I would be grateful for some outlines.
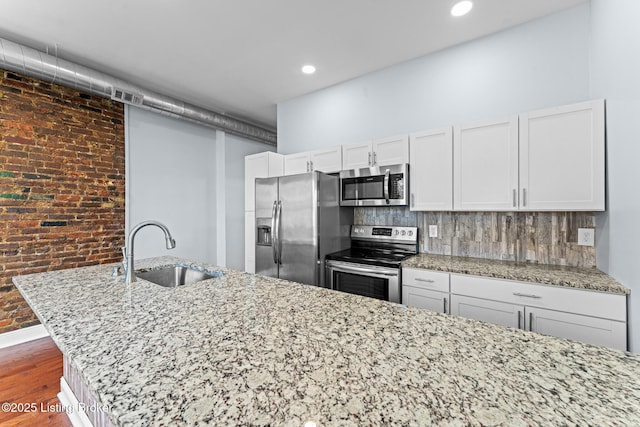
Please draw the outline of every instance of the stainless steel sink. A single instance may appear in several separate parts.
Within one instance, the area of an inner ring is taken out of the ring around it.
[[[205,280],[221,276],[222,272],[212,271],[203,271],[186,266],[180,265],[176,265],[150,270],[148,271],[136,272],[137,277],[165,287],[174,287],[191,284]]]

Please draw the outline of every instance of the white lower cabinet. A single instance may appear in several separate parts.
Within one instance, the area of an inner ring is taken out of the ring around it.
[[[449,273],[432,271],[422,269],[402,268],[402,303],[408,306],[426,309],[433,311],[444,313],[449,313]]]
[[[518,328],[522,328],[522,314],[523,306],[497,301],[452,294],[451,297],[451,307],[450,312],[451,314],[483,321],[509,327]]]
[[[443,313],[449,313],[449,293],[441,292],[406,286],[403,286],[402,291],[402,303],[407,306],[420,308]]]
[[[525,320],[529,330],[549,335],[586,342],[623,350],[627,350],[626,339],[626,323],[612,320],[557,311],[531,307],[525,307]]]
[[[474,276],[451,274],[451,314],[511,327],[623,350],[627,349],[626,301],[625,295],[542,285]]]

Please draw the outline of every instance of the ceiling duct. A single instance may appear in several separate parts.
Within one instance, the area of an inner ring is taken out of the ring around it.
[[[61,59],[22,45],[0,38],[0,68],[15,72],[42,80],[145,108],[167,115],[188,120],[236,135],[275,146],[277,145],[277,131],[258,126],[254,124],[188,104],[173,98],[152,92],[90,68]]]

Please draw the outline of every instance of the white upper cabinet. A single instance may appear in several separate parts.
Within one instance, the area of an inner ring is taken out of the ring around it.
[[[343,161],[342,164],[342,170],[347,170],[364,168],[376,166],[383,166],[407,163],[409,162],[409,148],[408,135],[398,135],[355,144],[343,145],[342,150]]]
[[[510,210],[533,211],[596,211],[605,209],[605,132],[604,99],[525,113],[503,120],[456,126],[454,132],[454,211],[506,211]]]
[[[533,211],[556,210],[578,211],[583,210],[596,211],[605,209],[605,131],[604,100],[593,101],[525,113],[520,116],[520,136],[519,140],[520,160],[520,209]]]
[[[467,125],[454,126],[454,210],[465,211],[505,211],[518,209],[518,117],[514,115],[501,120],[485,121]]]
[[[410,189],[411,193],[410,202],[410,210],[421,211],[451,211],[453,207],[453,146],[452,127],[434,130],[411,134],[409,139],[410,155]]]
[[[342,170],[350,170],[370,167],[372,164],[372,147],[371,140],[363,143],[344,145],[342,147],[342,155],[343,161],[342,166]]]
[[[310,161],[311,171],[319,171],[327,173],[331,173],[340,172],[342,164],[342,151],[341,146],[336,146],[331,148],[314,151],[310,153]]]
[[[330,148],[317,150],[309,152],[290,154],[284,156],[284,175],[290,175],[315,171],[319,171],[327,173],[331,173],[340,172],[342,165],[342,150],[340,146]]]
[[[284,157],[274,152],[265,152],[251,155],[245,157],[245,211],[255,211],[255,178],[280,176],[284,173]]]
[[[309,172],[310,163],[310,159],[309,152],[304,152],[300,153],[289,154],[284,156],[284,175],[290,175],[304,173]]]
[[[409,162],[409,139],[407,134],[372,140],[373,166],[383,166],[401,164]]]

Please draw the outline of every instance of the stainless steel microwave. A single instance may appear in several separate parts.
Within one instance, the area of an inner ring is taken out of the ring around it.
[[[409,164],[399,164],[399,165],[379,166],[344,171],[340,171],[340,206],[408,206],[409,182]]]

